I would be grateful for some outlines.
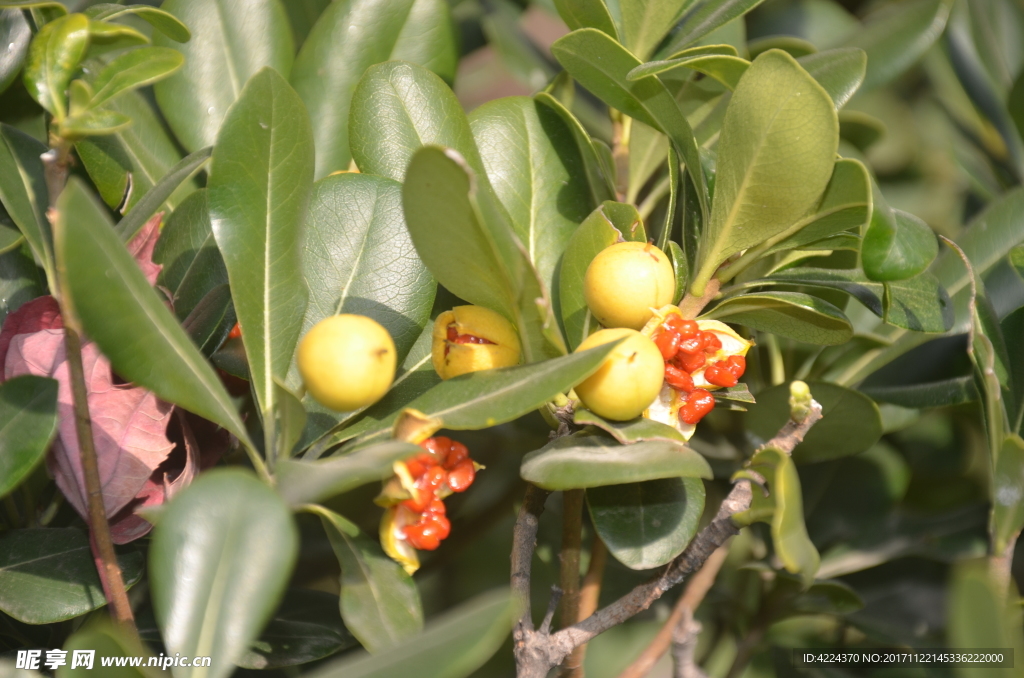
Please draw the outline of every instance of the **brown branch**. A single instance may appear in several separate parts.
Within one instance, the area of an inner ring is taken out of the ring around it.
[[[578,610],[574,623],[584,620],[590,616],[597,610],[608,553],[607,547],[596,533],[592,542],[590,563],[585,577]],[[584,678],[584,663],[587,647],[585,643],[575,648],[564,662],[562,675],[566,678]]]
[[[517,521],[514,534],[512,588],[521,610],[514,630],[515,650],[519,678],[544,678],[549,670],[560,663],[576,648],[646,609],[666,592],[683,581],[687,575],[700,569],[713,553],[740,529],[732,522],[732,516],[750,507],[752,494],[749,481],[740,478],[722,503],[714,519],[694,538],[681,555],[668,564],[662,574],[636,587],[629,593],[580,622],[553,634],[544,634],[534,630],[529,610],[530,562],[536,539],[537,523],[546,493],[531,486]],[[767,445],[789,452],[803,439],[807,432],[821,417],[821,406],[813,400],[809,413],[800,421],[790,420]],[[543,494],[537,511],[537,493]]]
[[[578,613],[580,589],[580,557],[582,534],[582,518],[584,499],[584,490],[567,490],[563,493],[563,520],[562,547],[560,555],[560,578],[562,594],[560,615],[562,628],[578,622]]]
[[[671,645],[674,668],[673,678],[708,678],[707,674],[697,664],[694,657],[699,634],[703,626],[693,618],[689,609],[684,607],[684,613],[672,628]]]

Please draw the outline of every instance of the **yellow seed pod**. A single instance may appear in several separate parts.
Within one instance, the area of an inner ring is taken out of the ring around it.
[[[435,371],[443,379],[449,379],[467,373],[516,365],[520,362],[521,347],[518,335],[513,325],[500,314],[480,306],[467,305],[456,307],[439,315],[433,327],[432,360]]]
[[[297,364],[307,390],[320,404],[337,411],[352,411],[375,403],[388,391],[394,379],[397,355],[394,343],[388,332],[377,322],[365,316],[342,314],[329,317],[315,325],[300,341],[297,351]]]
[[[387,509],[382,517],[379,529],[379,536],[381,545],[386,554],[401,565],[410,576],[418,570],[420,565],[418,554],[415,548],[410,545],[406,539],[404,533],[405,526],[416,522],[418,516],[409,508],[398,504]]]
[[[640,331],[652,316],[654,310],[672,303],[675,292],[675,278],[671,264],[664,252],[652,244],[633,242],[624,242],[615,244],[601,251],[591,262],[586,272],[584,282],[584,296],[593,316],[605,327],[624,327]]]
[[[609,355],[597,371],[574,388],[575,392],[585,406],[598,415],[608,419],[624,421],[638,417],[657,397],[664,379],[664,362],[656,345],[638,331],[626,328],[604,329],[591,335],[577,347],[577,352],[625,338]]]

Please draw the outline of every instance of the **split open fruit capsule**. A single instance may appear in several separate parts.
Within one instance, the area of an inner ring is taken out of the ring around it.
[[[373,404],[387,392],[394,380],[397,353],[393,340],[385,328],[366,316],[341,314],[324,319],[309,330],[299,343],[297,351],[298,367],[308,392],[321,404],[336,411],[350,411]]]
[[[608,419],[624,421],[638,417],[654,401],[662,387],[664,375],[664,362],[659,350],[652,340],[644,336],[638,331],[626,328],[600,330],[582,342],[576,352],[625,338],[623,342],[614,348],[597,371],[575,387],[575,392],[586,407],[593,412]]]
[[[673,269],[666,255],[653,244],[633,242],[616,243],[603,250],[592,260],[585,274],[584,287],[585,299],[594,317],[605,327],[614,328],[623,327],[640,331],[653,315],[653,310],[672,303],[675,292],[675,279]]]
[[[454,308],[439,315],[434,325],[432,335],[432,362],[435,370],[442,379],[449,379],[466,373],[517,365],[520,361],[521,347],[515,327],[500,314],[480,306],[467,305]]]

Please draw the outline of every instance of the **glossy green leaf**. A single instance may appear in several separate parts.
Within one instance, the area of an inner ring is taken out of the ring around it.
[[[1014,83],[1007,97],[1007,107],[1019,135],[1024,139],[1024,72],[1021,72]]]
[[[105,203],[126,215],[117,228],[127,242],[158,209],[174,209],[195,188],[195,182],[188,179],[208,161],[211,149],[202,149],[184,159],[153,109],[141,94],[129,91],[109,104],[111,108],[131,118],[132,125],[112,135],[88,138],[76,143],[76,150]],[[144,206],[137,212],[132,212],[141,202]]]
[[[751,63],[746,60],[734,55],[712,54],[696,54],[664,60],[648,62],[635,68],[628,73],[627,78],[632,81],[680,68],[690,69],[711,77],[720,82],[730,90],[734,90]]]
[[[0,324],[2,324],[7,315],[20,307],[24,303],[45,293],[45,281],[41,275],[27,247],[20,247],[0,255]]]
[[[843,110],[838,113],[840,124],[840,135],[843,140],[847,141],[860,151],[865,151],[877,141],[886,135],[887,129],[883,121],[871,115],[859,111]]]
[[[158,284],[170,291],[176,315],[183,320],[206,295],[217,286],[228,283],[227,272],[213,236],[210,220],[206,189],[200,189],[187,197],[166,221],[154,251],[153,261],[164,266],[158,278]]]
[[[284,4],[288,14],[297,47],[301,47],[306,38],[321,15],[331,3],[331,0],[292,0]]]
[[[65,5],[57,0],[1,0],[0,7],[5,8],[14,8],[27,10],[36,9],[43,9],[56,11],[61,15],[68,13]]]
[[[472,373],[442,381],[405,405],[444,422],[444,427],[453,430],[473,430],[493,426],[513,420],[537,408],[559,393],[565,392],[595,371],[616,344],[609,343],[582,352],[527,365]],[[361,444],[382,439],[390,435],[392,425],[398,414],[382,403],[368,409],[364,418],[335,437],[335,443],[356,437]]]
[[[663,83],[658,78],[646,78],[633,82],[627,80],[627,74],[643,62],[607,35],[595,29],[580,29],[561,38],[552,45],[552,53],[573,77],[609,105],[642,122],[665,133],[676,147],[688,168],[700,167],[700,153],[690,125],[675,99]],[[703,172],[690,172],[691,178],[697,188],[699,203],[705,213],[710,200]]]
[[[312,187],[314,149],[309,119],[298,95],[277,72],[267,67],[250,80],[227,116],[213,152],[208,193],[212,230],[226,267],[238,320],[244,329],[243,338],[254,392],[264,413],[274,410],[274,379],[285,379],[302,327],[308,293],[301,275],[301,237]]]
[[[838,580],[817,580],[808,589],[792,599],[788,604],[785,616],[800,614],[817,614],[846,615],[861,610],[865,605],[864,601],[853,588]]]
[[[666,42],[662,45],[657,54],[660,58],[680,51],[692,45],[711,33],[742,16],[760,4],[764,0],[712,0],[701,3],[692,3],[682,18],[671,31]]]
[[[316,176],[321,178],[332,172],[347,169],[351,158],[349,148],[349,111],[353,91],[366,69],[373,65],[391,60],[403,60],[423,65],[450,83],[454,79],[457,57],[456,34],[448,4],[442,0],[349,0],[331,4],[320,17],[296,58],[291,77],[292,83],[309,110],[317,149]]]
[[[149,44],[150,40],[145,34],[128,25],[113,23],[109,23],[104,21],[90,20],[88,25],[90,37],[89,49],[86,54],[86,59],[91,59],[110,52],[118,51]]]
[[[106,602],[91,551],[87,533],[75,528],[34,528],[8,531],[0,537],[0,610],[21,622],[32,624],[48,624],[74,618],[104,606]],[[141,552],[127,549],[118,559],[126,585],[131,586],[142,577],[144,560]]]
[[[923,409],[963,404],[976,401],[979,395],[972,375],[939,381],[905,386],[863,386],[860,391],[877,402],[892,404],[907,408]]]
[[[727,109],[718,146],[715,200],[708,225],[701,234],[699,265],[691,283],[691,292],[699,297],[720,263],[734,254],[783,233],[818,203],[828,183],[838,144],[838,122],[832,101],[827,94],[793,58],[784,52],[773,50],[761,55],[753,62],[734,93]],[[778,91],[787,92],[785,97],[777,96]]]
[[[441,78],[422,67],[403,62],[390,62],[369,67],[360,79],[352,98],[350,117],[350,142],[352,156],[361,172],[379,175],[403,182],[412,157],[421,146],[431,145],[451,148],[460,154],[476,173],[484,171],[467,119],[457,98]]]
[[[532,362],[557,355],[564,350],[548,293],[528,257],[528,253],[515,235],[485,178],[473,173],[458,154],[428,146],[417,152],[410,166],[403,188],[403,203],[408,229],[420,257],[441,284],[462,299],[495,310],[511,320],[519,331],[524,362]]]
[[[998,553],[1005,552],[1007,545],[1016,539],[1024,525],[1024,442],[1019,435],[1006,436],[1002,442],[992,479],[992,510],[990,531],[993,537],[993,550]]]
[[[952,329],[954,318],[954,308],[948,294],[939,284],[934,275],[926,271],[911,279],[889,283],[881,283],[869,280],[859,269],[823,269],[798,267],[775,272],[766,280],[752,281],[751,286],[758,284],[790,284],[839,289],[848,293],[890,324],[914,331],[936,333],[942,333]]]
[[[604,0],[553,0],[559,15],[571,30],[582,28],[595,28],[604,32],[613,38],[618,39],[618,33],[614,21]]]
[[[523,10],[519,5],[509,0],[491,0],[484,6],[480,24],[489,46],[494,50],[500,63],[513,78],[534,90],[545,88],[554,84],[558,70],[547,56],[527,33],[519,23]],[[568,89],[563,77],[558,86]]]
[[[93,107],[99,106],[128,90],[151,84],[168,76],[180,68],[184,63],[184,56],[179,52],[169,48],[147,47],[129,51],[111,60],[100,72],[91,84],[95,93],[92,98],[89,105]]]
[[[593,209],[591,193],[574,135],[555,110],[528,97],[505,97],[476,108],[470,116],[470,124],[485,170],[498,199],[508,213],[513,228],[546,288],[550,290],[554,287],[556,269],[568,242],[579,224]]]
[[[178,49],[185,57],[185,66],[171,77],[155,85],[157,102],[175,136],[189,152],[213,145],[230,107],[240,96],[248,80],[264,67],[270,66],[287,79],[293,62],[294,48],[286,14],[279,0],[166,0],[161,7],[192,30],[192,39],[183,45],[164,35],[154,35],[153,45]]]
[[[480,595],[432,621],[422,633],[383,653],[371,656],[361,652],[329,664],[310,674],[309,678],[381,678],[385,676],[416,676],[420,678],[465,678],[482,666],[498,650],[511,631],[512,607],[507,589]]]
[[[0,13],[0,44],[9,46],[0,55],[0,93],[4,92],[11,84],[20,72],[25,60],[32,37],[32,33],[28,23],[22,11],[14,9],[2,9]]]
[[[131,124],[131,119],[127,116],[116,111],[93,109],[68,116],[56,127],[56,131],[59,136],[70,141],[75,141],[88,136],[107,135],[123,130]]]
[[[685,8],[691,4],[686,0],[618,0],[618,14],[620,18],[621,33],[619,37],[622,44],[633,53],[643,58],[647,57],[681,16]]]
[[[108,22],[128,16],[136,16],[144,20],[161,33],[173,40],[180,43],[188,42],[191,38],[191,33],[187,26],[170,13],[152,6],[143,4],[125,5],[110,3],[93,4],[85,10],[85,14],[94,20],[100,20]]]
[[[874,193],[874,206],[869,227],[864,236],[862,251],[862,261],[865,274],[872,280],[889,281],[903,280],[913,277],[927,268],[938,254],[938,241],[931,229],[924,221],[909,213],[889,208],[877,189]]]
[[[31,96],[59,121],[63,119],[67,112],[65,92],[89,45],[89,20],[83,14],[71,14],[44,25],[33,40],[24,67],[24,82]]]
[[[298,532],[287,506],[272,489],[247,472],[236,468],[208,470],[174,498],[162,513],[150,545],[150,582],[155,614],[168,652],[212,657],[212,667],[175,671],[180,676],[223,678],[234,672],[234,664],[246,654],[277,606],[287,584],[298,553]]]
[[[27,375],[0,383],[0,497],[6,495],[18,486],[45,456],[56,431],[57,415],[56,411],[57,383],[51,379]]]
[[[401,565],[384,554],[379,545],[361,532],[358,527],[338,514],[321,507],[313,507],[313,511],[319,515],[342,570],[340,607],[342,616],[349,630],[369,652],[376,654],[399,647],[423,628],[423,614],[418,591],[414,582]]]
[[[822,405],[823,418],[809,431],[804,440],[793,450],[793,457],[799,463],[809,463],[848,456],[862,452],[877,442],[883,432],[878,408],[871,400],[858,392],[825,382],[808,382],[814,399]],[[757,404],[750,406],[744,418],[748,430],[762,440],[770,440],[789,419],[788,385],[780,385],[757,392]]]
[[[892,81],[916,62],[940,36],[946,24],[953,0],[909,0],[886,5],[866,18],[862,28],[845,41],[844,46],[861,48],[867,53],[868,65],[863,88],[869,90]]]
[[[411,443],[399,441],[389,441],[360,449],[349,454],[313,462],[293,460],[284,460],[278,466],[275,474],[278,493],[292,506],[320,502],[372,482],[384,480],[393,474],[393,463],[420,453],[423,449]]]
[[[800,481],[793,459],[786,453],[773,447],[767,447],[757,452],[751,460],[750,468],[766,480],[769,494],[766,498],[758,486],[753,488],[753,499],[749,510],[735,515],[733,519],[743,525],[753,521],[762,521],[770,524],[774,550],[788,572],[800,575],[805,588],[810,586],[820,565],[820,555],[810,539],[805,526]]]
[[[113,621],[108,618],[91,619],[83,625],[64,642],[63,649],[67,653],[67,661],[54,672],[55,678],[90,678],[96,666],[95,660],[92,669],[79,665],[74,669],[70,669],[76,651],[92,651],[97,657],[112,658],[113,667],[104,670],[112,678],[149,678],[143,667],[131,667],[130,660],[123,666],[114,665],[120,658],[135,657],[149,653],[138,641],[129,640],[124,631],[115,627]]]
[[[303,333],[325,318],[340,313],[351,313],[368,316],[382,324],[395,341],[399,361],[403,360],[428,323],[436,287],[432,277],[417,255],[403,218],[401,185],[389,179],[363,174],[342,174],[321,179],[314,185],[306,227],[305,244],[302,250],[303,275],[310,297],[302,327]]]
[[[65,289],[89,338],[95,341],[121,377],[152,390],[162,399],[176,404],[225,428],[245,443],[251,445],[240,417],[219,378],[166,306],[165,299],[152,288],[128,251],[114,232],[101,206],[93,200],[80,180],[72,178],[58,202],[58,224],[56,242],[59,261],[63,261]]]
[[[249,651],[239,660],[238,665],[243,668],[263,670],[309,663],[357,646],[358,642],[346,628],[339,613],[338,598],[334,594],[308,589],[291,588],[287,590],[281,603],[262,632]]]
[[[302,439],[307,419],[307,413],[298,395],[283,385],[280,381],[275,379],[274,410],[272,414],[274,418],[277,435],[277,458],[284,459],[290,457],[296,445]]]
[[[580,408],[574,411],[574,423],[582,425],[591,425],[603,430],[611,435],[618,441],[624,445],[645,440],[670,440],[682,442],[687,442],[677,428],[643,417],[627,421],[615,421],[607,420],[588,410]]]
[[[747,48],[752,59],[769,50],[776,49],[786,52],[795,58],[799,58],[817,53],[817,48],[813,43],[799,37],[784,35],[770,36],[754,39],[747,44]]]
[[[221,346],[236,323],[229,285],[223,284],[211,289],[190,312],[182,322],[183,327],[191,339],[205,356],[209,357]]]
[[[848,319],[838,308],[820,298],[797,292],[763,292],[759,293],[746,293],[726,299],[702,316],[745,326],[765,332],[769,332],[807,343],[821,345],[833,345],[845,343],[853,336],[853,329]]]
[[[582,124],[564,104],[548,92],[541,92],[534,96],[535,100],[545,105],[559,115],[572,132],[577,144],[592,197],[594,204],[615,198],[615,189],[605,172],[599,158],[595,142]]]
[[[836,110],[841,109],[852,97],[864,81],[867,67],[867,55],[863,50],[856,48],[841,48],[816,53],[798,58],[798,62],[826,91],[834,103]]]
[[[586,491],[587,501],[594,528],[612,555],[623,564],[634,570],[650,569],[665,565],[681,553],[696,533],[704,507],[705,493],[703,482],[696,478],[665,478],[644,482],[591,488]]]
[[[676,477],[712,478],[710,466],[701,455],[677,441],[653,440],[624,445],[604,435],[576,434],[558,439],[524,457],[520,472],[522,479],[549,490],[562,490],[597,487]]]
[[[1006,648],[1018,657],[1024,650],[1024,644],[1020,640],[1022,628],[1019,608],[1010,601],[1017,599],[1016,587],[1011,578],[1009,584],[996,582],[988,559],[960,562],[955,566],[947,599],[948,610],[947,635],[949,647],[964,648]],[[957,674],[966,678],[981,678],[999,675],[1012,676],[1017,672],[1012,669],[997,669],[975,665],[959,668]]]
[[[673,303],[679,303],[685,294],[689,279],[689,267],[688,260],[685,253],[679,245],[674,241],[669,241],[668,246],[667,253],[671,262],[676,282],[676,288],[673,295]]]
[[[47,150],[46,146],[23,132],[5,124],[0,124],[0,177],[0,199],[7,213],[25,237],[34,255],[51,277],[52,239],[49,222],[44,214],[49,201],[42,161],[39,156]]]

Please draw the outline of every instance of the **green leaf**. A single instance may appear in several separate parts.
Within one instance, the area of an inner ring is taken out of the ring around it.
[[[168,76],[179,69],[184,63],[184,56],[175,49],[159,47],[146,47],[129,51],[111,60],[102,70],[91,84],[95,93],[89,103],[90,107],[97,107],[126,91],[151,84]]]
[[[182,321],[182,325],[190,338],[205,356],[209,357],[223,344],[236,322],[229,285],[223,284],[211,289]]]
[[[227,272],[213,236],[210,220],[206,189],[200,189],[188,196],[166,221],[153,253],[153,261],[164,266],[157,280],[159,285],[169,290],[176,315],[183,320],[211,290],[228,282]]]
[[[0,44],[8,46],[0,56],[0,93],[4,92],[12,83],[20,72],[25,60],[32,37],[32,32],[22,11],[14,9],[0,10]]]
[[[807,343],[821,345],[835,345],[845,343],[853,336],[853,328],[846,316],[835,306],[817,297],[797,292],[763,292],[759,293],[746,293],[726,299],[702,316],[745,326],[765,332],[769,332]]]
[[[612,435],[616,440],[624,445],[645,440],[671,440],[681,442],[687,442],[681,433],[675,428],[666,424],[643,417],[623,422],[607,420],[586,409],[577,409],[574,413],[574,423],[584,425],[591,425],[601,429]]]
[[[148,653],[137,640],[133,641],[128,640],[124,631],[114,626],[111,619],[90,619],[65,641],[63,648],[68,653],[66,663],[53,673],[58,678],[90,678],[94,669],[79,665],[74,669],[70,669],[75,652],[84,650],[94,652],[98,657],[112,658],[113,662],[118,662],[116,658],[137,657]],[[125,665],[104,670],[113,678],[147,678],[149,674],[141,667],[131,667],[130,659]],[[147,662],[148,658],[142,661]]]
[[[414,582],[401,565],[384,554],[379,545],[362,533],[357,526],[336,513],[322,507],[310,507],[320,518],[341,568],[341,587],[340,606],[341,614],[349,630],[369,652],[376,654],[399,647],[423,628],[423,615],[419,594]]]
[[[383,176],[402,182],[413,156],[419,148],[429,145],[443,146],[457,151],[475,172],[483,174],[483,167],[467,119],[457,98],[441,78],[422,67],[402,62],[388,62],[368,68],[356,87],[352,100],[350,116],[350,140],[352,156],[361,172]]]
[[[21,247],[0,255],[0,325],[5,320],[7,315],[17,309],[24,303],[39,296],[45,295],[45,283],[27,247]]]
[[[298,531],[286,505],[273,490],[242,469],[228,468],[206,471],[168,504],[154,530],[150,550],[150,582],[155,615],[168,651],[190,656],[212,656],[212,667],[180,671],[181,676],[224,678],[234,671],[234,663],[244,656],[271,616],[283,594],[298,553]]]
[[[87,60],[112,52],[124,50],[142,45],[147,45],[150,41],[147,36],[131,26],[94,20],[89,20],[90,45],[86,55]]]
[[[874,206],[870,224],[864,236],[862,248],[862,261],[865,273],[871,280],[888,281],[904,280],[918,274],[927,268],[938,254],[938,241],[931,229],[925,222],[912,214],[889,208],[877,189],[874,193]]]
[[[855,391],[824,382],[808,382],[814,399],[822,405],[823,418],[809,431],[804,440],[793,450],[793,458],[799,463],[810,463],[848,456],[862,452],[878,441],[882,433],[882,425],[878,408],[870,399]],[[788,385],[779,385],[757,393],[757,404],[750,406],[744,417],[747,429],[754,435],[765,441],[770,440],[789,419]]]
[[[285,379],[302,327],[308,297],[301,271],[301,232],[306,218],[313,177],[313,142],[309,119],[297,94],[277,72],[267,67],[250,79],[226,118],[213,153],[208,193],[212,229],[228,273],[236,314],[244,330],[243,337],[254,393],[265,416],[274,409],[274,379]]]
[[[864,394],[879,403],[888,403],[907,408],[924,409],[957,405],[976,401],[979,395],[972,375],[939,381],[905,386],[865,386],[858,389]]]
[[[589,434],[573,434],[556,440],[524,457],[520,472],[522,479],[549,490],[562,490],[597,487],[676,477],[712,478],[710,466],[701,455],[677,441],[653,440],[624,445],[606,436]]]
[[[405,405],[444,422],[444,428],[455,430],[474,430],[493,426],[513,420],[537,408],[559,393],[566,392],[597,369],[617,342],[602,345],[582,352],[527,365],[471,373],[443,381]],[[364,418],[335,437],[335,443],[359,436],[358,441],[363,444],[389,436],[397,413],[380,403],[367,411]]]
[[[89,19],[81,14],[71,14],[46,24],[39,31],[32,41],[24,68],[24,81],[29,94],[47,111],[60,121],[67,115],[65,92],[89,45]]]
[[[195,187],[195,182],[187,180],[208,160],[211,148],[203,149],[182,160],[175,143],[166,131],[163,123],[142,95],[129,91],[110,103],[110,108],[132,119],[132,125],[109,136],[87,138],[77,142],[75,147],[86,169],[107,205],[126,215],[123,220],[124,230],[119,223],[118,232],[127,233],[127,225],[132,224],[131,235],[138,230],[153,213],[162,208],[174,209]],[[144,203],[146,207],[130,217],[136,205]],[[153,192],[153,186],[159,186],[160,190]]]
[[[666,72],[679,68],[687,68],[711,77],[720,82],[730,90],[734,90],[751,63],[746,60],[734,55],[705,53],[673,58],[665,60],[648,62],[631,70],[627,75],[627,79],[632,81]]]
[[[508,213],[513,228],[548,291],[554,288],[556,269],[568,242],[579,224],[593,208],[590,189],[574,135],[555,110],[528,97],[505,97],[477,107],[470,116],[470,125],[488,177],[498,199]]]
[[[954,318],[954,307],[947,293],[939,284],[934,275],[927,271],[911,279],[892,283],[882,283],[871,281],[858,269],[825,269],[798,267],[775,272],[767,279],[750,282],[749,286],[781,284],[803,285],[843,290],[854,297],[874,313],[889,323],[912,331],[942,333],[952,329]]]
[[[74,528],[34,528],[8,531],[0,537],[0,610],[21,622],[32,624],[49,624],[74,618],[104,606],[106,602],[93,558],[87,533]],[[144,559],[141,552],[129,549],[118,557],[126,586],[137,583],[143,574]]]
[[[136,16],[144,20],[161,33],[173,40],[180,43],[188,42],[191,38],[191,34],[186,25],[168,12],[145,4],[123,5],[112,3],[101,3],[92,5],[85,10],[85,14],[94,20],[100,20],[109,22],[127,16]]]
[[[757,452],[751,460],[749,468],[759,473],[767,482],[769,496],[765,497],[760,488],[754,487],[751,508],[733,517],[740,525],[755,521],[768,522],[771,527],[772,539],[775,551],[788,572],[800,575],[805,588],[811,586],[820,564],[820,555],[808,536],[804,520],[800,480],[793,459],[786,453],[773,447],[768,447]]]
[[[403,218],[401,184],[386,178],[361,174],[343,174],[324,178],[314,184],[302,253],[303,275],[310,296],[302,327],[303,334],[324,318],[340,313],[353,313],[371,317],[387,329],[395,342],[399,361],[403,360],[428,323],[436,287],[431,275],[417,255]],[[293,373],[291,383],[297,384],[299,377]]]
[[[868,65],[863,88],[869,90],[892,81],[917,61],[943,32],[952,4],[952,0],[910,0],[886,5],[866,18],[862,28],[845,41],[844,46],[861,48],[867,53]]]
[[[995,466],[992,481],[992,510],[990,531],[993,537],[993,550],[997,553],[1004,553],[1009,543],[1016,539],[1024,526],[1024,442],[1018,434],[1004,437]]]
[[[309,589],[291,588],[287,590],[280,605],[250,650],[239,660],[238,665],[243,668],[262,670],[308,663],[357,646],[358,642],[346,628],[339,613],[337,595]]]
[[[275,379],[274,410],[272,414],[275,420],[275,425],[277,433],[277,458],[285,459],[291,456],[295,446],[303,436],[307,418],[306,410],[298,396]]]
[[[734,93],[727,109],[718,146],[715,199],[708,226],[702,233],[697,271],[691,283],[691,292],[699,297],[719,265],[732,255],[784,232],[819,202],[828,182],[838,144],[838,122],[832,101],[827,94],[792,57],[782,51],[770,50],[754,60]]]
[[[872,145],[886,134],[887,129],[884,122],[868,114],[859,111],[843,110],[838,112],[840,124],[840,135],[842,140],[847,141],[860,151],[865,151]]]
[[[0,383],[0,497],[7,495],[20,484],[45,456],[56,431],[57,414],[56,410],[57,394],[56,380],[27,375]]]
[[[454,78],[457,59],[456,36],[448,4],[442,0],[353,0],[329,5],[317,21],[297,57],[292,71],[291,82],[309,110],[317,149],[316,177],[323,177],[332,172],[347,169],[351,158],[349,148],[349,112],[353,92],[361,76],[372,65],[392,60],[406,60],[425,66],[450,83]],[[376,173],[361,166],[362,171]]]
[[[100,110],[92,109],[66,117],[57,127],[57,134],[66,140],[75,141],[88,136],[107,135],[122,130],[130,125],[132,121],[128,116],[112,110]]]
[[[481,666],[497,651],[509,634],[511,627],[512,606],[506,589],[480,595],[431,622],[425,631],[387,652],[371,656],[360,652],[327,665],[313,673],[308,678],[380,678],[384,676],[416,676],[420,678],[465,678]]]
[[[595,142],[581,123],[562,102],[547,92],[540,92],[533,98],[538,102],[545,105],[559,115],[572,132],[577,144],[582,161],[593,203],[597,203],[615,198],[615,190],[604,170],[596,148]]]
[[[676,288],[673,297],[673,303],[679,303],[685,294],[689,279],[689,265],[687,257],[685,253],[676,241],[669,241],[667,253],[671,262],[676,282]]]
[[[710,0],[706,2],[693,3],[671,32],[667,40],[657,52],[658,58],[675,53],[699,41],[709,34],[745,14],[760,4],[764,0]]]
[[[705,492],[702,481],[696,478],[664,478],[644,482],[591,488],[587,490],[587,502],[595,530],[615,558],[631,569],[640,570],[663,566],[680,554],[695,535],[704,506]]]
[[[213,145],[231,106],[239,97],[248,80],[264,67],[270,66],[287,79],[293,62],[294,48],[287,16],[279,0],[166,0],[161,7],[192,30],[192,39],[184,45],[170,37],[154,35],[154,45],[177,49],[185,56],[185,66],[171,77],[155,85],[156,99],[170,127],[183,146],[190,152]]]
[[[583,28],[595,28],[604,32],[613,38],[618,39],[618,33],[613,19],[608,8],[603,0],[553,0],[559,15],[571,30]]]
[[[867,55],[863,50],[856,48],[840,48],[816,53],[798,58],[798,62],[825,90],[833,101],[837,111],[843,107],[856,92],[864,81],[867,67]]]
[[[799,594],[788,603],[785,616],[807,614],[847,615],[856,612],[864,607],[864,601],[853,588],[838,580],[818,580],[813,583],[808,590]]]
[[[278,466],[275,474],[277,490],[287,503],[294,507],[304,504],[320,502],[372,482],[384,480],[393,474],[393,463],[414,456],[423,450],[416,445],[400,441],[388,441],[357,450],[349,454],[313,462],[294,460],[283,460]]]
[[[633,53],[643,58],[647,57],[681,16],[684,10],[690,3],[685,0],[618,0],[621,30],[620,38],[622,44]]]
[[[80,180],[72,177],[58,202],[57,251],[65,272],[64,287],[88,337],[95,341],[121,377],[153,391],[162,399],[174,403],[223,427],[251,447],[245,427],[219,378],[167,308],[164,299],[151,287],[132,257],[111,227],[102,207],[93,200]]]
[[[0,201],[8,214],[25,237],[37,261],[41,262],[48,278],[52,284],[52,239],[49,222],[44,215],[49,201],[43,166],[39,155],[47,151],[47,147],[28,135],[6,124],[0,124],[0,181]]]
[[[0,8],[15,8],[20,10],[41,9],[52,10],[57,12],[62,16],[68,12],[64,4],[56,0],[3,0],[0,3]]]
[[[1017,657],[1024,651],[1024,645],[1021,641],[1021,620],[1019,607],[1011,602],[1017,598],[1016,587],[1012,580],[1008,584],[995,581],[987,558],[958,563],[953,570],[951,587],[947,597],[948,613],[947,637],[949,647],[966,648],[1006,648]],[[1000,674],[1013,675],[1016,671],[986,668],[977,665],[958,669],[958,675],[968,678],[981,678]]]
[[[403,203],[408,229],[420,257],[441,284],[463,300],[497,311],[513,322],[520,334],[524,362],[533,362],[562,352],[561,339],[548,296],[524,249],[503,217],[501,206],[496,204],[486,178],[472,172],[455,153],[428,146],[417,152],[410,166],[403,188]]]
[[[567,71],[585,87],[611,106],[640,121],[667,134],[688,168],[700,167],[700,153],[690,125],[675,99],[663,83],[658,78],[646,78],[633,82],[627,80],[627,74],[643,63],[609,36],[595,29],[586,28],[575,31],[561,38],[552,45],[552,53]],[[705,214],[710,200],[703,172],[688,172],[697,189],[698,199],[702,210]]]

